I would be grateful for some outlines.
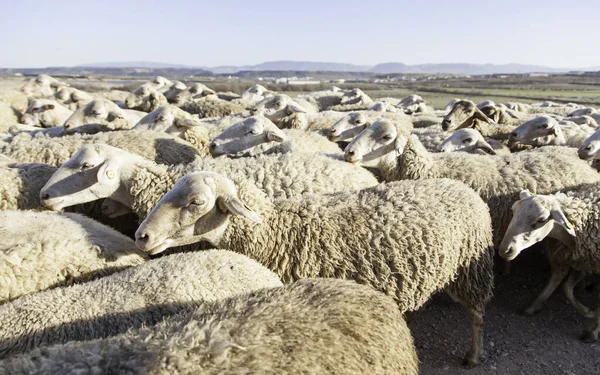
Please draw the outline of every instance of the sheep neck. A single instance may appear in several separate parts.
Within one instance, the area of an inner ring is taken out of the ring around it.
[[[130,170],[130,174],[124,181],[124,186],[125,194],[130,201],[130,206],[135,214],[137,214],[140,220],[145,219],[148,214],[160,199],[165,194],[172,188],[177,180],[184,174],[184,170],[179,167],[170,167],[159,165],[149,161],[144,161],[135,163]]]
[[[431,156],[419,141],[414,136],[410,136],[401,154],[397,156],[396,168],[389,173],[387,179],[388,181],[397,180],[414,180],[434,177],[432,175],[432,169],[434,162]]]

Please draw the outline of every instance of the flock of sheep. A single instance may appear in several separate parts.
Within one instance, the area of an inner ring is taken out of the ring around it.
[[[599,111],[574,104],[478,103],[454,98],[444,110],[434,110],[418,95],[374,101],[360,89],[342,90],[336,87],[292,98],[255,84],[241,95],[216,92],[199,83],[187,84],[158,77],[129,93],[117,91],[86,93],[44,74],[28,81],[21,90],[0,93],[0,297],[0,373],[254,373],[417,374],[419,361],[403,314],[420,309],[437,291],[444,291],[465,307],[472,324],[472,343],[464,358],[464,366],[476,367],[483,352],[484,311],[493,294],[495,252],[508,261],[535,243],[544,242],[553,271],[547,286],[525,311],[534,314],[565,278],[564,292],[576,311],[595,321],[582,340],[595,342],[600,332],[600,308],[594,311],[577,301],[572,290],[586,275],[600,271],[600,177],[592,160],[600,158]]]

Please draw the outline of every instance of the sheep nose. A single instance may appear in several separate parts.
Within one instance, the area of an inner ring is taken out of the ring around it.
[[[258,109],[256,108],[251,108],[251,110],[250,111],[254,114],[258,112]]]
[[[448,130],[451,123],[451,121],[447,119],[443,119],[442,122],[442,128],[444,131]]]
[[[518,136],[518,135],[516,132],[512,132],[510,135],[511,138],[515,138],[515,140]]]
[[[43,191],[40,195],[41,200],[46,200],[50,199],[50,194],[48,193],[43,193]]]
[[[344,157],[346,161],[353,163],[353,162],[357,161],[356,154],[357,153],[353,150],[346,150],[345,153]]]
[[[66,123],[63,125],[65,130],[69,130],[72,126],[70,123]]]
[[[142,246],[142,247],[149,243],[151,237],[149,233],[144,231],[145,232],[137,233],[136,232],[135,236],[136,245],[138,245],[138,247]]]

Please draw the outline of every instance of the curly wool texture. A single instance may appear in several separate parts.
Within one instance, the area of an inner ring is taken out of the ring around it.
[[[0,329],[0,358],[30,350],[40,346],[108,337],[145,325],[154,325],[167,316],[177,314],[193,307],[197,308],[206,303],[268,287],[277,287],[283,285],[276,275],[252,259],[227,250],[211,250],[207,251],[170,255],[94,281],[65,288],[55,289],[30,295],[0,306],[0,318],[3,323]]]
[[[110,228],[81,215],[70,213],[61,214],[49,212],[19,211],[1,211],[0,216],[0,235],[3,240],[0,246],[0,303],[6,302],[27,294],[74,282],[112,273],[143,262],[146,258],[131,239]]]
[[[220,99],[214,95],[209,95],[204,97],[178,105],[181,109],[191,114],[197,114],[200,118],[213,117],[223,117],[246,111],[245,108],[238,104]]]
[[[309,279],[278,288],[270,288],[208,304],[191,313],[170,318],[151,328],[138,329],[112,338],[50,347],[0,362],[0,372],[14,374],[71,373],[79,372],[132,374],[139,373],[166,374],[270,374],[397,374],[418,375],[418,362],[411,335],[399,311],[389,298],[371,289],[348,281],[325,279]]]
[[[0,132],[8,132],[11,127],[19,123],[22,116],[20,112],[13,107],[8,104],[0,103]]]
[[[316,113],[295,113],[278,121],[270,119],[281,128],[288,129],[296,129],[313,130],[317,131],[330,129],[336,122],[348,115],[348,113],[333,111],[325,111]],[[379,119],[387,119],[396,123],[401,124],[407,129],[412,129],[413,125],[409,117],[400,113],[365,111],[360,113],[364,116],[366,123],[372,123]]]
[[[597,239],[600,238],[600,183],[594,184],[587,184],[571,189],[567,189],[566,193],[559,193],[555,194],[565,215],[574,228],[576,234],[575,241],[575,247],[555,246],[548,247],[548,255],[558,263],[586,273],[596,273],[600,272],[600,244]]]
[[[445,139],[452,135],[452,132],[443,131],[440,126],[435,125],[427,128],[415,128],[412,132],[419,140],[424,147],[429,151],[435,152],[439,151],[438,147]]]
[[[4,91],[0,92],[0,103],[5,103],[10,106],[11,106],[20,112],[24,112],[28,106],[28,98],[25,94],[20,91],[14,90]]]
[[[40,191],[48,180],[57,169],[56,167],[44,164],[33,163],[29,164],[23,164],[9,163],[0,166],[0,210],[17,210],[36,209],[40,207]]]
[[[141,156],[159,163],[170,164],[191,163],[198,155],[196,149],[191,145],[181,139],[159,132],[133,130],[129,131],[109,132],[90,135],[84,134],[77,134],[61,137],[49,137],[39,134],[33,136],[25,133],[18,134],[7,141],[0,142],[0,153],[24,163],[31,162],[43,163],[58,166],[70,159],[79,148],[86,144],[98,143],[111,145]]]
[[[310,194],[331,193],[359,190],[363,188],[377,185],[377,179],[369,172],[361,168],[339,160],[334,160],[326,156],[305,154],[284,154],[272,156],[264,155],[252,158],[226,159],[201,159],[189,165],[168,167],[149,163],[138,166],[133,174],[130,191],[133,201],[132,209],[142,221],[146,217],[163,195],[169,191],[180,177],[195,170],[212,171],[233,179],[251,182],[273,199],[286,198],[295,198]]]
[[[499,245],[512,217],[511,205],[519,199],[519,191],[527,189],[538,194],[549,194],[565,188],[600,181],[600,175],[585,161],[579,159],[575,149],[557,146],[547,147],[513,154],[492,156],[486,155],[475,155],[464,153],[443,153],[429,154],[418,140],[410,136],[402,153],[394,162],[380,167],[384,178],[388,181],[409,179],[448,178],[461,181],[475,190],[488,205],[490,209],[494,231],[494,245]]]
[[[351,279],[392,296],[402,312],[416,310],[426,302],[432,294],[448,285],[462,272],[481,271],[474,284],[468,282],[450,287],[457,297],[468,306],[482,311],[492,294],[493,277],[491,244],[492,234],[488,208],[473,190],[458,182],[450,180],[428,180],[395,182],[364,189],[357,192],[308,196],[301,200],[280,200],[273,203],[249,186],[239,185],[238,196],[264,220],[260,225],[250,223],[247,219],[233,216],[217,246],[236,251],[257,260],[278,274],[284,282],[313,277],[325,277]]]

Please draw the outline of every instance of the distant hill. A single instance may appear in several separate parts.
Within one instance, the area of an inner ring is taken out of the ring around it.
[[[535,65],[517,64],[479,64],[457,63],[408,65],[403,63],[395,62],[384,63],[373,66],[331,62],[288,61],[270,61],[254,65],[209,67],[145,61],[132,61],[130,62],[109,62],[85,64],[73,67],[52,67],[40,69],[1,69],[4,71],[33,73],[42,70],[58,72],[66,74],[107,74],[122,71],[126,74],[141,75],[150,73],[167,72],[178,76],[235,75],[249,75],[253,72],[260,74],[271,72],[309,72],[358,73],[362,75],[405,73],[436,74],[444,73],[448,74],[471,75],[540,73],[565,73],[571,71],[593,71],[600,70],[597,66],[578,70],[553,68]]]

